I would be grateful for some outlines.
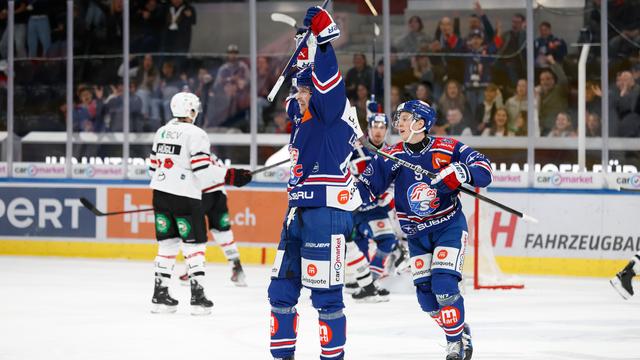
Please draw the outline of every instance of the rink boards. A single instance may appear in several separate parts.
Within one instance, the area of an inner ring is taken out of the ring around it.
[[[528,224],[511,215],[488,205],[480,207],[480,241],[491,241],[497,261],[504,273],[590,276],[610,276],[621,268],[635,252],[640,251],[640,227],[637,220],[637,212],[640,207],[640,193],[590,189],[569,190],[560,188],[539,189],[494,187],[487,192],[489,196],[539,219],[540,224]],[[144,181],[51,180],[45,181],[5,181],[0,184],[0,255],[53,256],[152,260],[156,251],[153,211],[106,217],[96,217],[80,205],[79,198],[84,197],[95,203],[102,212],[151,208],[151,192]],[[256,264],[270,264],[273,260],[287,204],[285,190],[281,184],[265,183],[228,191],[231,223],[244,262]],[[213,242],[206,256],[210,262],[224,262],[224,257]],[[463,203],[471,227],[475,202],[472,198],[464,196]]]

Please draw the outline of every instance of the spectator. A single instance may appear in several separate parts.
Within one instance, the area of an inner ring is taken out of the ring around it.
[[[263,56],[259,56],[257,59],[257,85],[258,97],[257,101],[258,105],[258,125],[259,129],[263,129],[266,124],[265,123],[264,116],[265,110],[272,108],[273,104],[268,101],[267,97],[271,89],[277,80],[277,75],[271,65],[270,58]]]
[[[185,53],[189,52],[191,39],[192,26],[196,24],[196,13],[194,8],[183,0],[170,0],[170,4],[166,11],[166,18],[164,34],[163,48],[165,52],[176,53]]]
[[[249,80],[249,69],[246,63],[240,60],[238,56],[238,46],[234,44],[230,44],[227,48],[227,57],[226,61],[218,70],[214,84],[216,91],[221,89],[223,85],[228,79],[233,78],[233,80],[237,80],[241,79],[248,84]]]
[[[431,92],[431,89],[428,83],[427,83],[422,82],[417,85],[415,93],[415,99],[423,101],[431,105],[433,104],[433,100]]]
[[[220,89],[215,89],[211,110],[207,112],[207,116],[204,127],[213,131],[227,131],[227,128],[238,126],[239,122],[242,118],[242,110],[239,103],[239,87],[236,78],[232,77],[228,77],[222,84]]]
[[[577,134],[573,127],[572,120],[569,114],[565,112],[559,112],[556,117],[554,126],[548,134],[547,137],[576,137]]]
[[[492,43],[495,35],[494,29],[490,21],[484,12],[479,1],[477,0],[474,3],[474,13],[469,16],[469,20],[468,24],[469,28],[469,37],[475,30],[480,31],[484,40],[485,40],[484,45],[488,45]]]
[[[353,67],[346,73],[345,82],[347,97],[355,100],[357,97],[357,89],[358,85],[365,85],[368,89],[371,85],[372,77],[372,68],[367,63],[366,56],[362,53],[357,53],[353,55]]]
[[[280,111],[274,115],[273,120],[273,126],[270,132],[282,134],[290,133],[292,127],[291,123],[288,118],[286,112]]]
[[[628,67],[629,58],[638,53],[638,48],[637,46],[640,42],[640,28],[636,17],[633,21],[623,24],[621,33],[609,41],[609,47],[610,69],[618,70],[622,67]]]
[[[80,85],[76,92],[79,102],[74,110],[74,131],[96,132],[99,131],[98,126],[102,121],[98,116],[102,114],[102,101],[96,101],[90,88],[85,85]],[[76,122],[76,109],[78,109],[78,118]]]
[[[589,137],[601,137],[601,124],[600,117],[598,114],[589,112],[587,113],[586,122],[586,136]]]
[[[586,100],[586,109],[588,112],[598,114],[599,117],[602,113],[601,100],[602,93],[601,89],[599,85],[591,81],[587,81],[586,84],[585,98]]]
[[[426,34],[423,31],[424,28],[422,20],[419,16],[415,15],[410,17],[407,24],[408,28],[407,34],[396,41],[395,46],[397,52],[401,53],[401,58],[408,58],[411,56],[406,53],[412,54],[414,53],[425,44],[431,43],[432,39]]]
[[[465,119],[470,118],[472,114],[470,110],[469,106],[463,93],[460,83],[455,80],[451,79],[445,83],[445,90],[443,94],[438,101],[438,105],[437,107],[441,117],[446,115],[449,109],[455,108],[460,109]]]
[[[464,66],[464,59],[456,55],[463,53],[463,43],[459,37],[454,33],[452,21],[449,17],[443,17],[440,21],[438,27],[440,34],[439,38],[435,39],[430,45],[430,51],[440,53],[444,56],[433,57],[432,62],[434,69],[435,81],[445,81],[450,78],[456,79],[460,82],[463,81],[464,74],[463,70]]]
[[[549,55],[553,56],[556,62],[562,63],[567,53],[567,45],[563,39],[555,37],[552,33],[551,23],[544,21],[539,26],[539,32],[540,36],[534,41],[534,52],[536,55],[536,60],[535,64],[537,68],[542,68],[550,66],[547,60]]]
[[[163,8],[158,5],[158,0],[145,0],[143,7],[137,10],[133,17],[132,22],[138,26],[138,32],[132,31],[132,36],[137,35],[132,41],[132,48],[134,52],[155,52],[159,50],[159,45],[161,42],[161,36],[165,22],[165,12]]]
[[[491,83],[486,88],[484,92],[484,101],[478,105],[475,111],[473,129],[476,135],[482,134],[487,127],[490,126],[491,122],[494,117],[496,110],[503,107],[503,101],[501,92],[495,84]]]
[[[106,29],[106,36],[105,49],[107,53],[114,54],[122,54],[123,33],[124,29],[123,20],[123,13],[124,7],[123,0],[111,0],[111,4],[109,12],[107,16]]]
[[[525,47],[526,40],[525,21],[525,16],[519,13],[515,13],[512,18],[512,25],[509,31],[499,34],[500,26],[498,22],[496,31],[497,37],[495,40],[498,49],[498,54],[504,57],[497,62],[498,71],[504,79],[500,80],[511,84],[516,83],[518,79],[525,77],[526,54]]]
[[[402,94],[402,93],[399,87],[395,85],[391,87],[391,111],[393,112],[397,109],[398,105],[404,101]]]
[[[450,108],[446,113],[446,122],[443,126],[443,129],[447,135],[453,136],[457,135],[466,136],[471,136],[472,132],[470,126],[470,121],[464,117],[463,111],[459,108]]]
[[[527,79],[521,79],[517,82],[515,94],[506,101],[505,107],[509,116],[509,126],[513,129],[517,128],[516,124],[516,119],[522,111],[527,111]]]
[[[28,17],[27,0],[16,0],[14,7],[15,16],[14,17],[14,30],[15,56],[18,58],[26,58],[27,54],[26,49],[27,23]],[[8,33],[7,29],[8,7],[8,3],[6,0],[0,2],[0,29],[4,29],[0,41],[0,59],[6,59],[8,55]]]
[[[38,56],[38,46],[40,45],[42,50],[41,54],[45,56],[51,44],[51,26],[49,21],[49,17],[55,10],[55,5],[53,0],[31,0],[29,4],[30,9],[27,25],[28,55],[30,57],[34,57]]]
[[[124,110],[123,106],[124,102],[124,85],[120,83],[114,86],[111,86],[112,94],[105,100],[104,104],[102,118],[105,124],[101,124],[106,132],[119,132],[123,131],[124,115]],[[151,131],[151,128],[145,123],[141,112],[142,108],[142,103],[139,97],[135,94],[137,89],[135,79],[130,82],[129,116],[130,122],[130,128],[132,132]]]
[[[527,111],[520,111],[516,117],[514,122],[513,129],[512,127],[515,136],[527,136],[528,127],[527,123],[528,115]]]
[[[367,103],[370,98],[368,87],[362,84],[358,84],[357,88],[355,101],[353,103],[357,111],[357,115],[361,129],[366,133],[368,127],[367,112]]]
[[[500,137],[511,136],[515,136],[515,133],[509,129],[508,122],[508,114],[505,108],[497,108],[493,115],[491,123],[489,127],[485,127],[481,134],[483,136],[493,136]]]
[[[204,123],[208,113],[211,109],[212,103],[213,98],[215,95],[213,87],[213,78],[207,69],[202,67],[198,70],[198,74],[192,87],[193,91],[200,99],[202,106],[202,111],[199,115],[197,120],[200,124]]]
[[[535,89],[535,93],[537,98],[538,110],[542,135],[547,135],[554,125],[557,113],[566,112],[568,108],[568,103],[569,89],[568,80],[561,65],[557,64],[553,56],[549,55],[547,59],[550,67],[542,69],[539,75],[540,83]]]
[[[640,111],[639,107],[640,87],[636,84],[630,71],[621,71],[616,78],[616,87],[612,89],[611,102],[611,107],[613,111],[610,122],[610,135],[620,137],[636,137],[640,136]]]
[[[150,54],[145,54],[142,60],[142,64],[139,64],[130,70],[130,75],[139,85],[136,93],[139,97],[142,103],[142,107],[141,111],[143,116],[149,120],[151,128],[155,129],[159,128],[162,122],[162,118],[158,106],[154,106],[153,99],[155,89],[157,89],[160,83],[160,80],[158,70],[154,63],[153,58]]]
[[[153,118],[153,111],[158,111],[162,110],[161,120],[167,120],[172,117],[172,113],[170,109],[170,101],[173,96],[174,95],[182,90],[185,84],[183,80],[178,75],[175,70],[175,66],[173,62],[169,61],[165,61],[162,65],[159,85],[155,92],[155,96],[152,100],[152,106],[156,107],[156,110],[151,110]]]
[[[465,62],[464,83],[466,92],[467,100],[472,109],[475,109],[482,99],[484,89],[491,80],[492,73],[491,68],[495,58],[487,57],[496,53],[496,49],[492,42],[487,46],[483,44],[483,39],[481,30],[475,28],[469,36],[467,48],[465,50],[470,56],[465,57],[464,64]]]
[[[425,82],[433,85],[434,80],[434,76],[428,56],[424,55],[417,55],[412,57],[411,58],[411,66],[413,70],[413,74],[416,82]]]

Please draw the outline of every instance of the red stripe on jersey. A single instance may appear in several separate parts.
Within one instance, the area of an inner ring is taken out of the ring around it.
[[[187,255],[186,258],[189,259],[196,256],[201,255],[201,256],[205,256],[205,252],[201,251],[200,251],[198,252],[197,252]]]
[[[202,192],[206,192],[222,186],[225,184],[217,184],[206,188],[202,190]]]
[[[200,162],[206,161],[210,161],[210,158],[206,157],[207,158],[194,159],[196,160],[191,160],[191,164],[194,164]]]
[[[361,257],[351,262],[347,263],[347,266],[351,266],[356,264],[365,259],[365,257],[363,254]]]
[[[342,79],[340,71],[339,71],[326,83],[322,83],[316,78],[315,73],[313,74],[312,79],[313,82],[316,88],[322,92],[326,92],[327,91],[336,85]]]

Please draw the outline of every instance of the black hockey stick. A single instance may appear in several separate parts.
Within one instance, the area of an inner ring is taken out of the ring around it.
[[[390,154],[388,154],[378,149],[367,141],[366,139],[360,139],[361,143],[369,149],[373,151],[377,154],[390,160],[399,165],[412,170],[417,173],[425,175],[431,179],[434,179],[437,175],[423,168],[419,165],[414,164],[398,158]],[[474,190],[467,188],[461,185],[458,189],[464,193],[486,202],[521,218],[525,221],[533,223],[538,223],[538,220],[524,213],[514,209],[497,201],[475,192]]]
[[[152,208],[146,208],[134,210],[121,211],[107,212],[103,212],[96,208],[94,204],[87,199],[82,197],[79,199],[83,206],[93,213],[94,215],[99,217],[125,214],[151,211],[155,210]],[[290,159],[286,159],[281,161],[274,164],[257,169],[249,174],[253,175],[265,171],[284,164],[290,161]],[[213,186],[224,185],[224,183],[220,183]]]

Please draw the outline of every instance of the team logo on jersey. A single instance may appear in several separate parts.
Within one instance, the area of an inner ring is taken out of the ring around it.
[[[374,174],[374,170],[371,164],[368,164],[363,173],[363,175],[368,176],[372,176]]]
[[[437,190],[430,187],[425,182],[418,182],[411,185],[407,191],[407,200],[411,210],[419,216],[423,217],[432,213],[440,206],[440,200],[437,196]]]
[[[279,327],[279,323],[276,317],[273,313],[271,313],[270,330],[271,336],[275,336],[275,335],[277,332]]]
[[[438,152],[434,152],[433,154],[432,152],[432,165],[434,169],[439,169],[444,167],[450,163],[451,161],[451,156],[447,154],[443,154]]]
[[[317,267],[313,264],[309,264],[306,269],[307,273],[310,277],[314,277],[317,273],[318,272]]]
[[[163,214],[156,213],[155,218],[155,224],[157,232],[162,234],[166,234],[169,230],[170,225],[168,217]]]
[[[302,164],[298,164],[299,154],[299,150],[291,146],[290,146],[289,150],[290,156],[291,166],[289,183],[292,185],[296,185],[299,181],[303,174],[303,168]]]
[[[322,346],[326,346],[332,340],[333,334],[331,327],[325,322],[323,321],[319,321],[319,331],[320,341]]]
[[[437,253],[437,257],[440,261],[441,260],[445,259],[448,255],[448,254],[447,250],[443,249]]]
[[[174,163],[172,159],[170,158],[168,158],[164,160],[163,165],[166,169],[171,169],[174,165]]]
[[[176,218],[176,222],[179,234],[183,239],[188,237],[191,231],[191,226],[189,222],[186,218],[182,218],[178,217],[180,218]]]

